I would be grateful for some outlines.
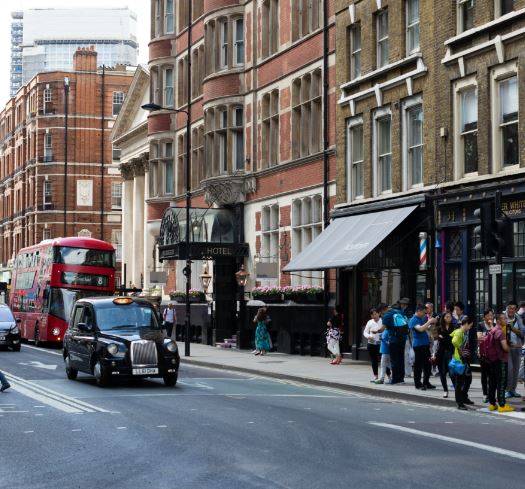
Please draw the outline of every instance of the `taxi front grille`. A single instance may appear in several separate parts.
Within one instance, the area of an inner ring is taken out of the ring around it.
[[[156,345],[155,342],[146,340],[140,340],[138,341],[133,341],[131,344],[131,361],[133,366],[153,365],[157,365],[158,361]]]

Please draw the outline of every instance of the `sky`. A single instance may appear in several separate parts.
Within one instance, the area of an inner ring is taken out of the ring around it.
[[[0,109],[9,100],[10,52],[11,45],[10,40],[11,11],[16,10],[24,10],[34,8],[53,8],[98,7],[128,7],[137,14],[137,33],[139,45],[139,54],[138,59],[139,63],[147,63],[148,57],[148,50],[147,45],[149,41],[149,32],[150,0],[18,0],[14,1],[4,0],[0,2]]]

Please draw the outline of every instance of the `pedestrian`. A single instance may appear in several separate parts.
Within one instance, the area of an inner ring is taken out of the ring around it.
[[[516,390],[517,386],[520,367],[522,359],[522,350],[524,343],[525,331],[525,327],[520,316],[517,314],[518,306],[516,302],[510,301],[507,305],[505,313],[507,328],[507,340],[509,341],[510,351],[508,357],[508,373],[507,386],[505,398],[520,397]]]
[[[404,311],[408,306],[408,299],[404,298],[391,307],[384,316],[382,320],[384,328],[389,331],[389,341],[390,357],[392,373],[392,377],[391,384],[404,384],[404,376],[405,372],[404,355],[405,346],[409,332],[408,321]]]
[[[380,351],[381,333],[377,332],[382,329],[382,320],[377,309],[373,307],[370,311],[370,319],[367,323],[364,329],[363,334],[367,341],[367,349],[371,362],[372,369],[374,377],[371,382],[378,380],[378,368],[380,360]]]
[[[0,392],[2,392],[10,388],[11,386],[2,371],[0,371],[0,384],[1,382]]]
[[[465,310],[464,304],[460,301],[458,301],[454,303],[454,312],[453,314],[456,321],[459,326],[462,322],[462,321],[466,316],[464,313],[464,308]]]
[[[163,325],[166,330],[167,337],[172,337],[173,329],[176,324],[177,320],[177,314],[172,302],[170,302],[166,308],[163,313],[163,319],[164,323]]]
[[[381,334],[380,351],[381,358],[380,375],[379,379],[372,383],[379,384],[385,384],[385,375],[387,383],[391,383],[391,370],[390,347],[389,349],[390,340],[389,331],[385,329]]]
[[[455,399],[459,410],[467,410],[466,404],[470,405],[475,404],[468,398],[468,393],[472,380],[472,374],[470,366],[470,361],[471,357],[470,350],[469,332],[474,322],[468,317],[463,315],[460,327],[454,330],[451,334],[451,339],[454,350],[454,358],[464,366],[463,373],[456,372],[454,377],[455,393]]]
[[[451,312],[448,310],[441,315],[438,331],[438,343],[437,354],[436,354],[440,378],[444,393],[443,394],[443,398],[448,398],[447,374],[448,374],[453,384],[453,379],[449,372],[448,365],[452,357],[453,352],[453,348],[450,335],[455,328],[453,321],[453,317]]]
[[[497,314],[496,319],[496,324],[488,334],[486,342],[487,358],[490,364],[489,387],[489,410],[492,411],[498,410],[498,412],[510,412],[515,410],[505,402],[505,391],[507,383],[508,365],[508,354],[510,347],[507,340],[505,331],[506,325],[506,318],[505,314]]]
[[[412,343],[415,356],[414,367],[414,382],[415,388],[420,390],[435,389],[435,386],[430,383],[431,364],[430,360],[431,356],[430,351],[430,341],[428,331],[437,321],[434,317],[427,318],[424,305],[418,304],[414,316],[410,319],[409,324],[412,336]],[[423,382],[421,382],[421,376],[423,373]]]
[[[267,320],[267,313],[265,308],[259,308],[256,316],[257,324],[255,335],[255,355],[265,355],[270,349],[270,344],[269,331],[268,333],[266,318]]]
[[[436,319],[436,322],[431,326],[427,332],[429,339],[429,344],[431,356],[431,375],[439,375],[437,368],[437,363],[435,360],[435,355],[437,351],[438,342],[437,341],[437,329],[439,322],[438,314],[434,310],[434,304],[431,302],[425,302],[425,312],[427,320],[434,318]]]
[[[334,357],[331,362],[332,365],[339,365],[342,360],[342,356],[340,352],[340,340],[341,340],[344,328],[344,317],[341,305],[336,305],[332,316],[327,323],[328,328],[326,333],[327,347],[330,352]]]
[[[494,325],[494,312],[490,309],[486,309],[483,314],[483,319],[477,327],[477,333],[478,345],[482,338],[484,338],[490,332]],[[481,374],[481,383],[484,403],[488,403],[489,400],[488,395],[488,383],[490,372],[490,365],[487,359],[478,352]]]

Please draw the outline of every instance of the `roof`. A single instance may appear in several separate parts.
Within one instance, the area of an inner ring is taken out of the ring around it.
[[[133,302],[139,304],[148,306],[153,307],[153,304],[149,300],[142,298],[138,297],[120,296],[111,296],[103,297],[96,296],[98,297],[90,297],[79,299],[76,303],[88,303],[94,305],[100,304],[104,305],[108,305],[112,303],[115,299],[120,298],[132,299]]]

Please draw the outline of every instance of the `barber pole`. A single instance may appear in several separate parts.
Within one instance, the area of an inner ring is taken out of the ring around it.
[[[426,271],[427,269],[427,233],[423,232],[419,233],[419,270],[422,271]]]

